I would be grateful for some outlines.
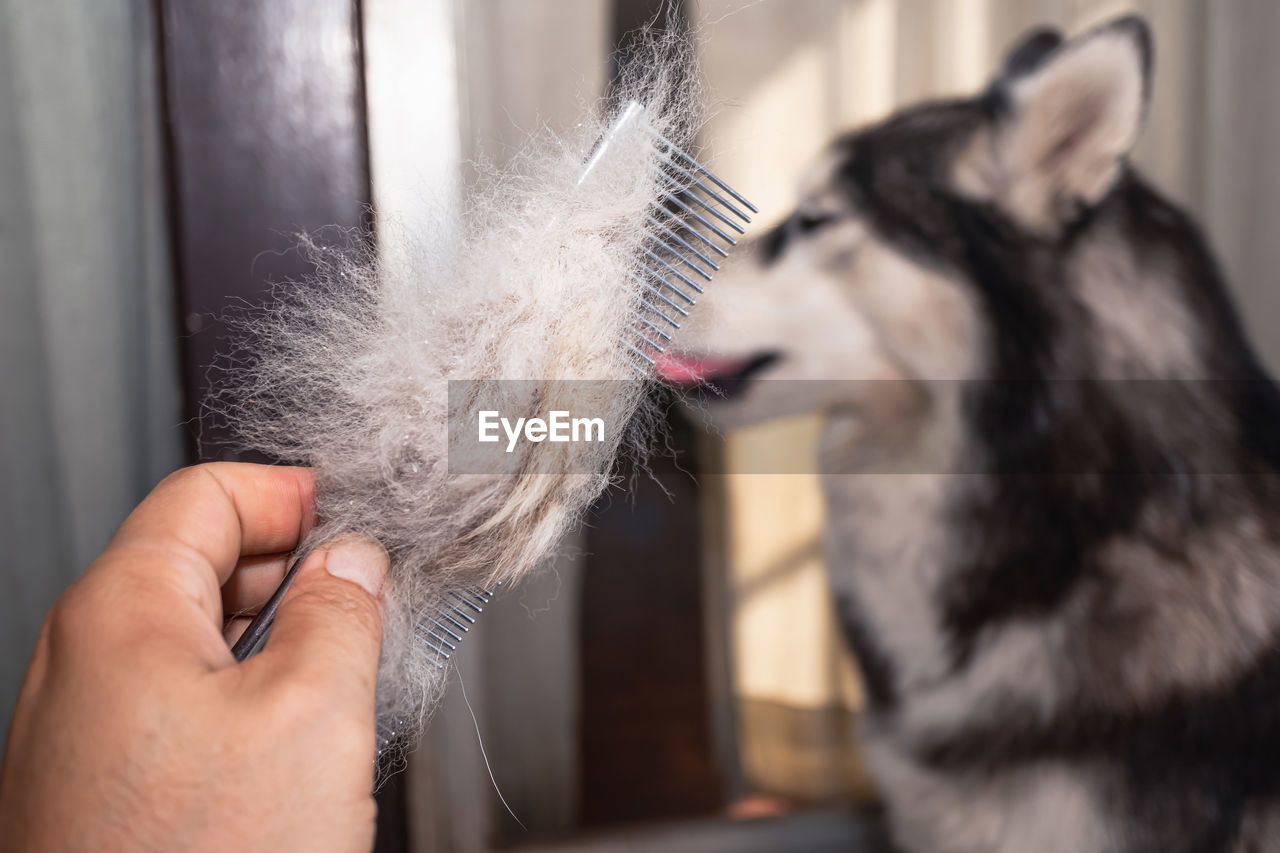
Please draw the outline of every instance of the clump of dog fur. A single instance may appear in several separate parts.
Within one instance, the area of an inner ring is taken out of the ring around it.
[[[643,437],[645,382],[629,345],[640,286],[629,276],[646,233],[646,212],[657,199],[660,153],[637,128],[613,140],[609,152],[579,186],[586,156],[622,103],[641,101],[649,127],[685,149],[699,121],[699,98],[684,39],[671,35],[639,40],[600,120],[583,122],[570,137],[534,136],[508,169],[488,173],[467,195],[460,210],[444,211],[438,229],[412,236],[378,257],[366,250],[303,241],[317,269],[312,277],[283,287],[274,305],[239,318],[245,342],[210,408],[229,419],[246,446],[316,470],[319,525],[302,548],[355,532],[383,543],[393,562],[384,598],[384,643],[378,690],[379,725],[409,739],[424,724],[445,682],[438,658],[415,634],[452,590],[516,581],[540,563],[610,481],[615,458]],[[508,473],[451,474],[449,463],[449,380],[527,380],[485,384],[485,393],[453,410],[454,425],[475,424],[477,408],[493,408],[513,417],[545,414],[547,397],[574,395],[571,405],[606,419],[605,441],[583,444],[522,443]],[[558,380],[613,380],[566,385]]]

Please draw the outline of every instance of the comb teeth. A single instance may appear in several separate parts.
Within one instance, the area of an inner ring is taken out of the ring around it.
[[[476,586],[464,587],[458,590],[450,590],[442,601],[438,610],[417,626],[416,639],[427,651],[436,668],[444,669],[461,642],[476,622],[476,617],[489,605],[499,584],[492,590]],[[405,724],[404,720],[397,720],[387,724],[380,724],[378,730],[378,747],[377,754],[380,761],[397,747]]]
[[[475,623],[477,617],[491,601],[495,592],[479,587],[465,587],[460,590],[451,590],[442,602],[439,611],[419,625],[416,630],[417,639],[431,654],[436,665],[443,668],[465,635]]]
[[[635,356],[637,369],[646,378],[657,365],[654,356],[664,351],[664,344],[672,339],[667,329],[676,330],[716,271],[744,229],[757,208],[648,123],[643,105],[633,101],[627,103],[608,131],[599,138],[587,158],[578,183],[583,182],[625,130],[643,133],[642,142],[653,146],[660,158],[655,201],[646,216],[646,230],[631,277],[639,286],[639,300],[632,317],[630,352]]]
[[[657,365],[654,356],[663,352],[666,343],[685,317],[732,248],[757,209],[754,205],[665,137],[642,121],[641,125],[662,157],[658,187],[659,201],[654,204],[646,218],[647,233],[631,277],[640,284],[640,301],[633,316],[631,352],[638,358],[637,366],[645,376]],[[634,103],[627,106],[618,124],[641,117],[643,108]]]

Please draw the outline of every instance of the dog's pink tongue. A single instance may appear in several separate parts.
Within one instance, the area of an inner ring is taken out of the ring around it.
[[[749,360],[744,358],[706,356],[698,357],[675,354],[658,354],[656,358],[656,370],[659,378],[670,384],[683,387],[692,387],[722,376],[737,374],[745,369]]]

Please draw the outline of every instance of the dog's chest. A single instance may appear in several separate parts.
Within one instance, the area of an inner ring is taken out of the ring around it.
[[[959,383],[942,382],[929,386],[929,415],[906,428],[871,432],[858,419],[830,419],[820,445],[827,516],[826,544],[831,585],[837,600],[845,600],[842,612],[863,622],[852,629],[871,639],[892,666],[899,690],[928,686],[946,675],[950,667],[949,647],[943,632],[938,590],[946,580],[947,562],[958,545],[949,521],[956,488],[962,486],[967,475],[952,473],[966,443]]]
[[[948,669],[948,654],[937,603],[937,591],[943,575],[950,536],[944,519],[952,477],[934,473],[838,475],[826,478],[825,487],[828,503],[827,546],[831,584],[837,599],[848,597],[854,606],[843,610],[856,613],[865,623],[858,628],[871,638],[892,663],[901,690],[927,685],[944,676]]]

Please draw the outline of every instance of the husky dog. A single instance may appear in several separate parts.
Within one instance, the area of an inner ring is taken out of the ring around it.
[[[1160,195],[1127,163],[1149,102],[1152,50],[1148,27],[1127,17],[1069,40],[1047,29],[1028,36],[982,95],[910,108],[877,125],[836,140],[806,180],[796,212],[757,243],[749,263],[716,283],[731,306],[695,337],[690,353],[663,365],[671,378],[741,385],[733,398],[710,403],[710,417],[728,425],[809,408],[827,412],[819,454],[829,517],[828,563],[843,630],[861,665],[868,697],[863,740],[899,846],[910,851],[1252,851],[1280,849],[1280,400],[1249,344],[1204,237],[1188,215]]]

